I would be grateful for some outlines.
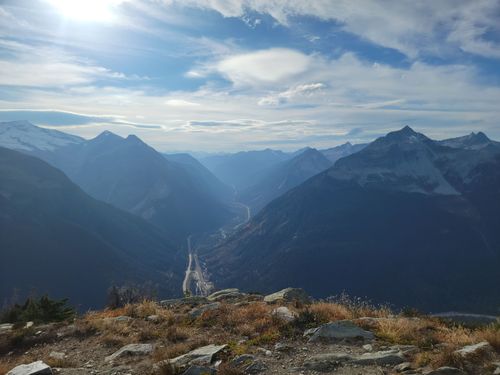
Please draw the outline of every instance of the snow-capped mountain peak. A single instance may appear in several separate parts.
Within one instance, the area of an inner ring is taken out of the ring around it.
[[[56,130],[42,128],[34,125],[27,121],[13,121],[11,122],[0,122],[0,146],[15,150],[32,152],[35,151],[52,151],[57,148],[84,142],[82,138],[64,133]]]

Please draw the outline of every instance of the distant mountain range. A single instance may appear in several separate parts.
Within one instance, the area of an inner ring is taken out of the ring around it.
[[[498,312],[500,297],[500,199],[500,148],[498,143],[486,139],[482,134],[438,142],[406,127],[378,139],[356,153],[338,160],[334,166],[319,174],[270,203],[242,229],[205,257],[217,286],[234,286],[249,290],[271,291],[291,285],[304,288],[317,297],[345,292],[357,296],[366,296],[378,302],[390,302],[400,306],[414,306],[431,311],[454,310]]]
[[[66,173],[70,179],[93,197],[135,214],[153,223],[169,233],[170,237],[179,242],[185,243],[185,238],[191,233],[215,230],[232,217],[232,212],[223,202],[223,196],[232,197],[231,190],[198,163],[184,159],[181,163],[179,156],[165,157],[133,135],[124,138],[107,131],[88,141],[59,132],[40,128],[26,122],[2,124],[3,133],[0,137],[0,144],[38,157]]]
[[[0,301],[8,300],[16,289],[21,297],[34,290],[39,293],[47,293],[56,298],[70,297],[71,303],[84,309],[103,306],[106,301],[106,290],[114,283],[121,284],[130,282],[134,285],[147,282],[152,284],[162,296],[174,296],[179,294],[185,260],[185,255],[178,250],[163,232],[140,218],[92,198],[75,185],[61,172],[40,159],[0,147]]]
[[[332,164],[322,153],[315,149],[309,148],[304,150],[293,158],[275,164],[261,172],[258,176],[255,177],[256,183],[247,188],[242,190],[238,196],[239,200],[251,207],[253,213],[257,212],[274,199],[284,194],[291,189],[299,185],[311,177],[323,171],[332,166]]]

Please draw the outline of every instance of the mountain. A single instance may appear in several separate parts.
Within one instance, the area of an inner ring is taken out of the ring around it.
[[[333,164],[338,160],[346,156],[348,156],[361,150],[367,146],[367,144],[357,144],[353,145],[349,142],[340,145],[332,148],[321,150],[319,151]]]
[[[265,170],[273,165],[288,159],[291,156],[281,151],[267,149],[265,150],[239,152],[234,154],[214,155],[200,159],[201,163],[204,165],[223,182],[228,185],[233,187],[238,190],[248,187],[254,183],[256,174]]]
[[[52,130],[42,129],[27,122],[0,123],[0,129],[8,129],[0,139],[0,145],[4,144],[18,147],[6,141],[16,138],[16,134],[23,134],[20,151],[38,157],[64,172],[74,182],[91,196],[137,215],[153,223],[169,233],[171,238],[184,245],[186,236],[192,233],[216,229],[233,216],[220,199],[225,194],[230,194],[228,188],[217,184],[201,166],[195,167],[191,164],[170,161],[133,135],[123,138],[108,131],[102,133],[94,139],[85,140]],[[44,143],[38,140],[43,139]]]
[[[475,133],[473,132],[468,135],[460,137],[452,138],[438,142],[442,145],[454,148],[475,149],[480,149],[485,147],[489,145],[498,145],[498,142],[492,141],[482,132]]]
[[[189,173],[180,163],[170,161],[133,135],[123,138],[109,132],[104,132],[95,138],[75,147],[61,149],[49,160],[62,170],[85,191],[93,197],[135,214],[157,225],[169,233],[171,237],[184,243],[186,237],[192,233],[216,229],[232,216],[228,209],[200,183],[201,177],[193,178],[193,173]]]
[[[4,301],[11,297],[14,289],[25,296],[34,289],[39,293],[47,293],[56,298],[69,297],[72,304],[79,305],[82,309],[104,306],[107,290],[114,283],[129,283],[139,284],[150,281],[157,287],[160,294],[166,296],[179,294],[185,257],[179,255],[167,236],[154,226],[135,216],[96,200],[87,195],[61,172],[40,159],[0,147],[0,249],[0,300]]]
[[[234,192],[232,188],[222,182],[211,172],[195,158],[189,154],[185,153],[178,153],[176,154],[163,154],[164,157],[171,162],[181,165],[196,185],[205,187],[213,196],[218,198],[222,202],[234,200]]]
[[[283,161],[269,168],[262,175],[254,185],[242,191],[239,196],[239,200],[251,207],[253,213],[257,212],[274,199],[282,195],[291,189],[299,185],[309,178],[329,168],[332,164],[322,153],[315,149],[308,148],[290,160]]]
[[[478,150],[448,148],[406,127],[378,139],[359,152],[340,160],[331,168],[314,177],[270,203],[243,228],[211,252],[204,255],[217,287],[235,286],[243,289],[269,291],[292,285],[304,288],[316,298],[346,292],[354,296],[367,297],[376,302],[390,302],[400,307],[413,306],[429,311],[469,311],[498,313],[500,297],[500,232],[500,148],[494,145]]]
[[[26,151],[34,153],[38,152],[51,151],[64,146],[80,144],[84,142],[82,138],[54,130],[41,128],[33,125],[27,121],[14,121],[10,122],[0,122],[0,146],[20,151]]]

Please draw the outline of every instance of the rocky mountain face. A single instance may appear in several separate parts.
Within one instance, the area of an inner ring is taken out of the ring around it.
[[[233,216],[231,212],[222,201],[221,197],[228,194],[228,188],[217,182],[214,176],[200,166],[193,167],[193,162],[189,165],[166,158],[133,135],[124,138],[107,131],[88,141],[77,138],[75,142],[59,142],[62,133],[44,130],[28,123],[23,123],[23,131],[29,134],[22,144],[27,146],[22,151],[41,158],[62,171],[74,182],[90,195],[95,198],[142,217],[169,233],[170,237],[183,244],[187,236],[192,233],[216,229]],[[59,146],[38,148],[37,135],[41,130],[44,134],[46,143]],[[0,137],[0,144],[5,144],[4,137]],[[67,138],[73,140],[72,135]]]
[[[106,301],[106,292],[112,283],[130,283],[138,284],[149,282],[163,295],[178,295],[180,288],[185,256],[179,253],[165,233],[140,218],[89,197],[62,173],[42,160],[0,147],[0,300],[5,301],[11,297],[15,288],[21,297],[35,290],[38,294],[46,293],[59,298],[68,297],[73,305],[85,308],[103,306]]]
[[[311,177],[331,167],[332,163],[321,153],[315,149],[309,148],[291,159],[279,163],[267,169],[261,173],[255,184],[245,189],[239,194],[238,199],[250,207],[253,213],[260,211],[263,207],[276,198],[284,194],[291,189],[299,185]]]
[[[495,143],[479,149],[447,147],[407,127],[378,139],[359,152],[339,160],[333,167],[307,181],[269,204],[242,229],[206,257],[217,286],[233,285],[249,290],[267,291],[289,285],[302,286],[317,298],[344,292],[357,296],[365,296],[379,302],[391,302],[398,306],[414,306],[429,311],[459,310],[499,312],[500,290],[495,286],[500,284],[500,234],[500,149]]]

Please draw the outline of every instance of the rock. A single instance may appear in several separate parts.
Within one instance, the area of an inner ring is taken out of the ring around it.
[[[216,370],[212,368],[208,367],[198,366],[190,366],[186,371],[181,374],[184,375],[214,375],[216,374]]]
[[[14,368],[7,373],[7,375],[52,375],[52,370],[48,365],[41,361],[37,361],[29,364],[20,365]]]
[[[491,345],[486,341],[484,341],[473,345],[469,345],[464,347],[460,349],[454,352],[462,357],[466,357],[484,352],[490,351],[493,349]]]
[[[66,354],[62,352],[58,352],[52,351],[49,355],[49,357],[58,360],[63,360],[66,356]]]
[[[396,365],[405,362],[404,356],[399,352],[392,350],[382,351],[371,353],[365,353],[359,356],[356,356],[351,362],[358,365],[376,365],[380,366],[391,365]]]
[[[370,352],[373,351],[373,346],[370,344],[366,344],[361,347],[366,351]]]
[[[309,337],[313,335],[318,329],[318,327],[314,328],[312,328],[305,330],[303,336],[305,337]]]
[[[310,298],[303,289],[299,288],[287,288],[282,290],[266,296],[264,297],[264,301],[268,303],[287,302],[291,302],[310,303]]]
[[[332,322],[323,325],[317,328],[310,338],[308,342],[320,342],[333,343],[341,341],[350,341],[371,340],[375,339],[373,333],[362,329],[354,324],[352,321],[346,320],[342,320],[344,321]]]
[[[217,291],[211,294],[206,298],[209,300],[213,300],[213,298],[216,298],[222,295],[234,293],[239,293],[239,289],[235,288],[227,288],[229,289],[225,289]]]
[[[238,367],[252,363],[256,360],[256,357],[253,355],[247,354],[243,354],[241,355],[240,355],[231,360],[231,364],[234,366]]]
[[[284,306],[282,306],[277,308],[272,311],[272,315],[282,320],[287,322],[291,322],[295,320],[297,317],[297,313]]]
[[[496,368],[493,374],[494,375],[500,375],[500,366]]]
[[[177,368],[182,368],[188,365],[196,365],[205,366],[210,364],[213,362],[215,355],[225,349],[228,345],[211,345],[213,344],[198,348],[188,353],[166,361]]]
[[[152,322],[156,322],[160,321],[160,316],[155,314],[156,315],[149,315],[146,319],[147,321]]]
[[[231,361],[231,365],[242,370],[248,374],[257,374],[264,371],[268,369],[267,365],[261,361],[257,360],[255,356],[248,354],[244,354],[236,357]]]
[[[187,297],[176,299],[172,299],[164,300],[160,301],[160,305],[164,307],[187,305],[194,306],[207,303],[208,301],[209,300],[205,297],[199,296],[189,296],[191,297]]]
[[[5,324],[0,324],[0,334],[5,333],[7,333],[13,330],[14,325],[9,323],[3,323]]]
[[[423,373],[426,375],[466,375],[466,373],[459,369],[452,367],[440,367],[440,368],[427,372]]]
[[[221,306],[220,302],[215,302],[209,304],[194,308],[193,308],[189,314],[191,318],[196,318],[202,315],[204,312],[217,309]]]
[[[411,363],[409,362],[404,362],[399,364],[394,367],[394,370],[398,372],[402,372],[404,371],[411,370]]]
[[[25,328],[26,329],[28,329],[34,326],[34,322],[32,321],[30,321],[26,323]]]
[[[309,370],[324,372],[332,371],[333,370],[343,363],[352,360],[351,356],[345,353],[326,353],[312,356],[306,359],[303,364],[303,367]]]
[[[127,356],[139,356],[151,354],[153,350],[153,346],[150,344],[130,344],[123,347],[116,352],[109,356],[105,358],[105,361],[108,362]]]
[[[226,289],[215,292],[208,296],[207,299],[214,302],[216,301],[229,300],[239,299],[246,296],[246,294],[240,292],[238,289],[234,288],[229,288],[231,289]]]
[[[402,353],[404,355],[411,354],[415,353],[419,351],[419,349],[417,346],[413,345],[393,345],[388,348],[388,350],[398,351]]]
[[[274,347],[275,350],[281,352],[288,352],[292,350],[293,348],[294,347],[288,344],[279,342],[280,343],[276,343]]]

